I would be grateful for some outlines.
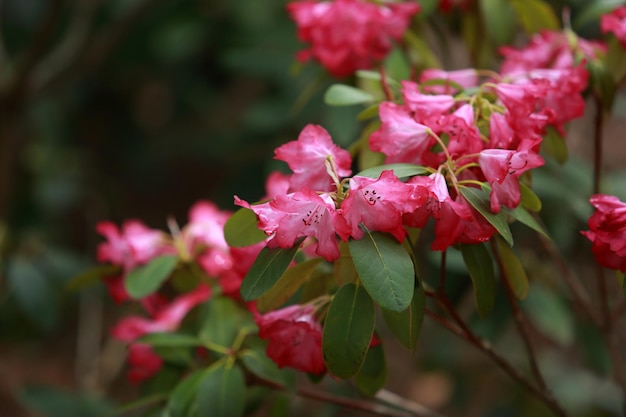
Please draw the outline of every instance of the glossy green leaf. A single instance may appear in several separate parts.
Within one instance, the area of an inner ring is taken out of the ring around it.
[[[227,297],[213,297],[203,308],[199,336],[201,340],[210,342],[217,345],[225,347],[231,347],[237,335],[245,326],[251,330],[255,328],[251,315],[247,311],[243,309],[233,300]]]
[[[349,249],[361,281],[374,301],[382,307],[395,311],[403,311],[408,307],[413,297],[415,274],[412,260],[402,244],[397,242],[393,237],[385,233],[366,231],[362,239],[349,241]]]
[[[262,241],[267,238],[267,235],[257,227],[257,218],[255,214],[252,210],[245,208],[240,208],[231,215],[224,226],[224,237],[229,246],[236,247],[242,247],[252,245]]]
[[[529,281],[525,270],[522,264],[512,248],[500,239],[496,239],[497,247],[500,259],[502,263],[503,270],[506,279],[513,293],[518,299],[522,300],[527,297],[529,289]]]
[[[254,350],[245,350],[238,355],[245,366],[249,371],[262,379],[277,383],[283,387],[290,388],[293,384],[293,373],[286,369],[279,369],[277,365],[272,360],[267,357],[265,353]]]
[[[606,112],[610,112],[612,105],[614,101],[617,88],[616,82],[611,73],[604,62],[593,60],[587,63],[587,67],[590,78],[589,82],[596,96],[601,99],[602,109]]]
[[[360,89],[348,85],[340,84],[334,84],[327,90],[324,96],[324,100],[327,105],[334,106],[347,106],[361,104],[371,103],[375,101],[374,96]]]
[[[520,189],[521,199],[520,204],[527,210],[534,212],[539,212],[542,207],[542,202],[532,189],[531,189],[524,183],[520,181]]]
[[[300,238],[293,247],[287,249],[279,248],[275,248],[271,249],[266,247],[261,250],[254,263],[244,278],[241,287],[241,295],[245,301],[250,301],[259,297],[276,284],[276,283],[287,269],[293,260],[302,240]]]
[[[137,342],[145,343],[153,346],[172,347],[189,347],[202,346],[203,344],[201,340],[194,336],[186,334],[176,333],[158,332],[160,333],[151,333],[141,337]]]
[[[549,155],[556,161],[560,164],[563,164],[568,161],[569,157],[569,151],[566,143],[564,139],[561,135],[555,128],[551,126],[546,126],[546,134],[541,144],[541,149]]]
[[[503,208],[503,211],[507,213],[517,220],[521,223],[536,231],[541,234],[547,238],[550,238],[546,231],[544,229],[537,221],[523,206],[520,205],[514,209]]]
[[[511,5],[515,8],[519,20],[522,26],[528,34],[535,34],[543,29],[552,30],[558,30],[560,26],[559,20],[554,11],[544,0],[512,0]]]
[[[207,370],[202,370],[196,371],[188,375],[175,386],[168,399],[167,404],[167,409],[171,417],[190,417],[196,415],[197,411],[197,402],[198,388]]]
[[[488,192],[487,191],[475,188],[463,187],[460,190],[462,194],[471,205],[487,220],[510,245],[513,245],[513,238],[508,224],[502,212],[497,215],[492,212],[491,211]]]
[[[158,290],[162,284],[170,275],[174,270],[178,263],[178,256],[174,255],[164,255],[153,259],[149,262],[132,270],[126,277],[124,282],[126,290],[131,297],[135,299],[139,299],[151,294]]]
[[[347,242],[340,242],[339,247],[340,253],[340,257],[335,261],[333,266],[334,270],[334,277],[338,286],[341,286],[348,283],[358,281],[358,274],[350,253],[349,247]]]
[[[108,265],[98,265],[88,269],[67,281],[66,286],[67,289],[73,291],[82,289],[90,285],[100,282],[102,278],[112,276],[121,272],[121,267],[114,265],[106,264]]]
[[[238,417],[243,416],[245,408],[246,388],[244,374],[241,368],[237,365],[226,365],[222,362],[217,362],[205,373],[200,383],[197,396],[198,406],[200,416]]]
[[[393,164],[388,164],[374,167],[366,169],[358,173],[357,175],[372,178],[378,178],[384,170],[392,170],[398,178],[408,177],[427,174],[429,172],[425,167],[413,164],[405,163],[397,163]]]
[[[509,0],[480,0],[479,5],[482,17],[482,21],[485,25],[488,35],[494,42],[496,46],[499,46],[511,43],[514,37],[516,30],[516,15],[515,11],[512,7]]]
[[[349,378],[353,376],[361,369],[373,334],[375,323],[375,313],[373,301],[363,287],[350,283],[340,288],[330,305],[324,324],[322,344],[322,350],[325,362],[330,372],[339,378]]]
[[[295,265],[287,269],[274,286],[257,299],[256,306],[259,312],[262,313],[278,308],[290,298],[311,276],[317,267],[322,262],[323,258],[315,258]]]
[[[480,316],[485,317],[489,315],[493,308],[495,297],[495,275],[491,256],[484,243],[479,244],[465,245],[460,246],[464,261],[466,265],[473,284],[477,310]]]
[[[365,394],[369,396],[373,396],[381,389],[382,389],[387,379],[387,369],[384,349],[382,343],[370,348],[367,353],[364,363],[355,378],[355,382],[358,389]]]
[[[389,329],[401,344],[413,352],[417,348],[417,343],[423,320],[425,308],[425,296],[423,287],[419,286],[415,288],[413,300],[406,310],[399,312],[382,309],[384,321]]]

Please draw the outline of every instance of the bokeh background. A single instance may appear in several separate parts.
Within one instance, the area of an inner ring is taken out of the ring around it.
[[[0,0],[0,417],[52,416],[79,417],[101,416],[139,394],[139,389],[125,381],[123,373],[124,347],[109,340],[106,332],[119,314],[99,284],[71,292],[65,284],[95,263],[95,250],[100,238],[94,231],[97,221],[138,218],[151,227],[166,229],[168,216],[184,225],[189,207],[200,199],[210,199],[224,209],[234,210],[233,194],[251,201],[263,196],[266,173],[285,167],[272,159],[274,147],[295,138],[307,122],[323,124],[338,144],[346,147],[358,137],[361,126],[354,120],[361,108],[325,106],[322,93],[333,81],[315,64],[299,65],[293,57],[303,46],[297,41],[295,24],[287,18],[284,0]],[[503,376],[484,371],[484,357],[464,353],[450,337],[430,329],[433,339],[425,341],[418,358],[397,351],[395,369],[416,370],[390,381],[390,385],[405,394],[436,407],[446,403],[467,411],[464,415],[483,415],[486,403],[496,404],[489,415],[510,415],[520,395],[510,383],[506,398],[492,388]],[[582,250],[574,242],[591,210],[586,201],[591,185],[589,164],[592,110],[573,129],[569,141],[571,160],[566,166],[549,165],[537,174],[537,190],[544,202],[542,214],[565,255],[574,256]],[[593,338],[592,330],[577,328],[559,296],[554,271],[546,269],[528,253],[534,273],[545,278],[526,302],[541,312],[534,317],[537,338],[546,345],[571,343],[579,336]],[[435,16],[436,0],[425,0],[423,25],[437,42],[445,64],[450,69],[461,68],[472,61],[461,41],[460,15]],[[603,415],[601,404],[610,404],[615,392],[612,387],[599,388],[592,374],[572,374],[561,359],[546,357],[556,378],[569,383],[573,399]],[[623,127],[624,101],[618,97],[615,120],[607,127],[606,165],[609,188],[623,198],[626,188],[623,172],[626,154],[620,132]],[[552,1],[557,10],[569,7],[578,32],[587,37],[598,37],[597,19],[586,0]],[[507,306],[499,306],[502,319],[484,325],[483,334],[506,338]],[[591,342],[586,359],[596,373],[606,372],[606,356]],[[525,36],[516,33],[508,40],[522,42]],[[486,64],[497,66],[496,54],[491,55]],[[342,415],[328,408],[323,415]],[[458,288],[460,304],[465,287]]]

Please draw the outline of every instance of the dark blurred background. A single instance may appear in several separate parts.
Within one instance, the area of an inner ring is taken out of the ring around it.
[[[0,417],[56,416],[85,417],[105,415],[111,408],[137,396],[138,388],[127,383],[123,375],[124,346],[107,339],[107,330],[120,314],[99,285],[68,292],[66,282],[95,264],[95,250],[100,238],[93,229],[98,221],[137,218],[154,228],[165,229],[168,215],[185,225],[189,207],[199,199],[210,199],[224,209],[234,210],[233,194],[252,201],[263,196],[266,173],[285,166],[272,160],[274,147],[295,138],[306,123],[321,123],[339,145],[347,147],[359,136],[358,107],[329,107],[323,104],[323,91],[333,82],[317,64],[298,65],[293,56],[303,46],[297,41],[295,25],[285,11],[286,0],[0,0]],[[391,388],[436,407],[450,402],[479,415],[487,401],[496,404],[492,415],[510,415],[511,410],[533,409],[537,404],[514,405],[525,397],[517,391],[489,391],[502,376],[485,370],[484,358],[463,354],[450,338],[429,327],[432,342],[424,341],[421,354],[431,359],[420,364],[418,373],[412,372],[415,358],[391,346],[391,367],[408,373],[390,381]],[[592,110],[574,131],[571,142],[573,161],[564,168],[553,164],[537,175],[537,190],[544,202],[543,214],[555,239],[566,251],[579,249],[573,243],[591,210],[586,201],[590,187],[590,171],[586,160],[575,155],[590,155]],[[531,318],[550,343],[572,343],[577,330],[558,293],[553,270],[544,268],[530,251],[525,259],[536,276],[545,275],[546,290],[539,284],[527,302],[547,306],[550,320],[540,313]],[[614,192],[626,190],[619,124],[608,127],[608,165],[613,171]],[[511,316],[505,306],[496,306],[498,321],[476,323],[487,336],[503,335],[507,349],[511,343],[505,330]],[[598,33],[593,17],[584,17],[589,4],[583,0],[553,1],[559,7],[567,5],[584,18],[578,29],[595,37]],[[447,52],[457,59],[451,67],[461,67],[469,61],[453,35]],[[437,29],[459,34],[458,15],[431,22]],[[552,360],[552,373],[564,381],[572,381],[575,374]],[[594,369],[605,370],[604,355],[589,353]],[[601,395],[589,390],[587,405],[604,401]],[[437,0],[423,0],[424,10],[433,13]],[[590,387],[598,384],[586,373],[578,378]],[[572,397],[581,402],[580,385],[572,386]],[[455,263],[464,274],[460,259],[451,258],[453,274]],[[471,297],[464,297],[464,308],[473,309]]]

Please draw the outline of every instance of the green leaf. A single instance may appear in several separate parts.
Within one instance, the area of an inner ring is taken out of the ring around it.
[[[601,100],[603,110],[608,113],[611,110],[617,88],[616,81],[604,62],[592,60],[586,64],[590,77],[590,84],[594,92]]]
[[[197,396],[200,383],[206,374],[206,370],[202,369],[194,372],[187,376],[175,386],[168,399],[167,407],[170,417],[189,417],[197,413]]]
[[[318,265],[322,262],[322,258],[314,258],[291,267],[287,269],[274,286],[257,299],[256,305],[259,312],[262,313],[278,308],[290,298],[311,276],[316,269]]]
[[[366,230],[362,239],[349,241],[349,248],[360,279],[370,295],[379,306],[395,311],[403,311],[408,307],[413,297],[415,274],[413,262],[404,247],[388,234]]]
[[[353,283],[349,283],[340,288],[330,305],[324,324],[322,344],[322,350],[326,364],[330,372],[339,378],[349,378],[353,376],[361,369],[373,334],[375,323],[375,312],[372,300],[364,288]]]
[[[488,35],[494,42],[496,46],[499,46],[511,43],[515,34],[516,28],[516,14],[509,1],[510,0],[480,0],[479,4],[482,17],[482,21],[485,25]]]
[[[379,112],[379,104],[374,104],[366,108],[357,115],[357,120],[359,121],[363,121],[374,118],[374,117],[378,116]]]
[[[289,388],[293,386],[293,374],[287,370],[281,370],[272,360],[267,357],[265,353],[253,350],[245,350],[240,353],[240,358],[245,366],[250,372],[263,379],[274,382],[285,388]]]
[[[157,332],[159,333],[151,333],[143,336],[137,341],[139,342],[148,344],[153,346],[170,347],[189,347],[202,346],[203,344],[201,340],[191,335],[178,333]]]
[[[262,241],[267,238],[267,235],[257,227],[257,218],[255,214],[252,210],[245,208],[241,208],[234,212],[227,221],[224,226],[224,237],[229,246],[236,247],[242,247],[252,245]]]
[[[529,289],[529,281],[525,269],[512,248],[505,243],[502,239],[496,239],[498,251],[505,277],[513,293],[518,299],[522,300],[527,297]]]
[[[414,296],[410,305],[406,310],[399,312],[391,311],[386,309],[382,309],[384,320],[387,326],[400,343],[411,351],[415,351],[424,316],[425,304],[425,294],[421,285],[415,288]]]
[[[372,178],[378,178],[384,170],[392,170],[398,178],[408,177],[427,174],[429,172],[425,167],[413,164],[405,163],[396,163],[394,164],[388,164],[374,167],[366,169],[358,173],[357,175]]]
[[[369,349],[362,367],[355,378],[355,382],[358,389],[365,394],[369,396],[374,396],[385,384],[387,377],[387,370],[384,350],[382,343]]]
[[[97,397],[84,394],[80,394],[55,387],[31,384],[20,387],[16,396],[20,403],[27,409],[39,416],[54,417],[108,417],[112,415],[118,415],[117,413],[113,414],[113,407],[104,400]]]
[[[520,22],[522,26],[528,34],[535,34],[543,29],[552,30],[558,30],[560,26],[559,20],[555,14],[553,9],[547,3],[542,0],[512,0],[511,4],[515,9]]]
[[[340,257],[334,262],[333,268],[334,276],[336,283],[340,286],[352,282],[356,282],[358,279],[358,273],[356,269],[350,253],[349,247],[347,242],[339,242]]]
[[[153,259],[148,263],[136,268],[126,275],[124,284],[127,291],[130,296],[135,299],[140,299],[158,290],[161,285],[169,276],[172,273],[178,262],[178,256],[174,255],[164,255]]]
[[[493,308],[495,299],[495,276],[492,259],[485,245],[481,243],[482,244],[460,245],[461,252],[474,286],[475,299],[477,310],[480,316],[485,317],[489,315]]]
[[[238,333],[245,327],[249,327],[251,330],[255,328],[251,315],[245,310],[238,306],[236,302],[230,298],[224,297],[215,297],[203,306],[202,319],[199,335],[200,339],[224,347],[229,347],[233,344]]]
[[[532,215],[521,205],[520,205],[514,209],[503,208],[503,210],[521,223],[536,231],[544,236],[549,239],[550,238],[548,234]]]
[[[608,49],[605,60],[605,68],[611,75],[614,83],[620,83],[626,74],[626,52],[616,37],[612,36],[607,40]]]
[[[502,212],[497,215],[491,212],[488,192],[480,189],[467,187],[462,187],[460,190],[462,194],[471,205],[487,220],[510,245],[513,245],[513,238],[508,224]]]
[[[200,383],[197,398],[199,412],[200,416],[238,417],[243,416],[245,408],[246,388],[244,374],[241,368],[237,365],[228,366],[221,362],[217,362],[205,373],[204,377]]]
[[[324,101],[327,105],[334,106],[348,106],[360,104],[371,103],[375,101],[374,96],[360,89],[348,85],[338,84],[334,84],[329,87],[324,96]]]
[[[546,126],[546,134],[541,144],[541,149],[544,151],[560,164],[563,164],[568,161],[569,157],[569,153],[566,142],[559,132],[552,126]]]
[[[266,247],[262,249],[252,266],[244,278],[241,287],[241,295],[245,301],[250,301],[259,297],[276,284],[276,283],[287,269],[293,260],[303,239],[299,239],[294,246],[288,249],[276,248],[271,249]]]
[[[88,269],[67,281],[66,286],[67,289],[73,291],[79,290],[95,283],[100,282],[101,278],[115,275],[121,272],[120,266],[107,264],[108,265],[99,265]]]
[[[542,202],[532,189],[530,189],[527,185],[520,181],[521,202],[519,203],[526,209],[530,211],[537,212],[541,210],[542,206]]]

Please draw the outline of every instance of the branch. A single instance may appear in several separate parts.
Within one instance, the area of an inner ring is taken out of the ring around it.
[[[529,380],[506,359],[496,352],[489,343],[471,331],[458,315],[448,300],[444,298],[443,303],[447,308],[447,312],[451,314],[457,324],[456,325],[426,309],[426,315],[434,319],[441,325],[452,333],[468,342],[488,356],[502,370],[511,378],[523,386],[540,400],[547,406],[557,415],[561,417],[567,417],[566,413],[550,393],[536,386]]]
[[[394,406],[392,407],[368,400],[342,397],[323,391],[307,387],[297,387],[293,392],[299,396],[305,398],[335,404],[343,407],[366,412],[375,415],[390,417],[446,417],[425,407],[416,403],[405,400],[387,391],[381,393],[376,397]],[[253,382],[262,385],[278,390],[286,392],[292,392],[280,384],[275,382],[259,378],[253,375]],[[404,401],[398,401],[399,398]]]

